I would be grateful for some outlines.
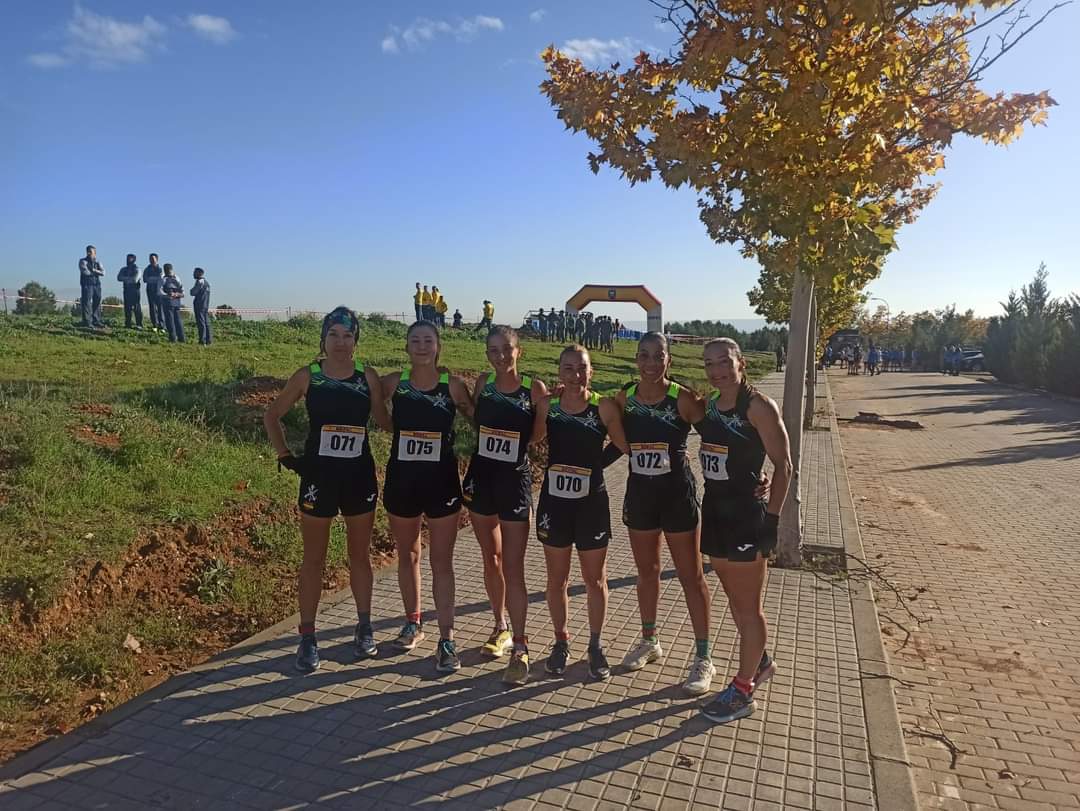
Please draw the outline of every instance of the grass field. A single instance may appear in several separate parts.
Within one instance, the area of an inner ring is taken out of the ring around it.
[[[261,425],[261,414],[281,379],[312,359],[318,344],[318,322],[308,319],[279,322],[216,321],[212,347],[169,344],[162,335],[114,328],[95,334],[74,328],[69,317],[0,317],[0,759],[72,726],[294,610],[294,576],[301,552],[293,516],[296,479],[278,471]],[[404,325],[372,318],[364,323],[357,356],[385,372],[403,367]],[[444,338],[441,363],[470,377],[487,369],[481,339],[450,330]],[[621,341],[613,355],[594,353],[595,389],[609,393],[634,376],[633,343]],[[551,381],[560,346],[525,341],[520,367],[527,373]],[[680,346],[674,348],[673,375],[685,384],[704,389],[700,347]],[[344,537],[336,527],[325,586],[344,585]],[[299,449],[307,426],[302,405],[285,420],[290,443]],[[381,563],[392,549],[381,509],[374,544]],[[380,467],[388,453],[387,435],[373,432],[372,446]],[[750,356],[751,377],[771,368],[771,355]],[[459,446],[469,445],[467,429]]]

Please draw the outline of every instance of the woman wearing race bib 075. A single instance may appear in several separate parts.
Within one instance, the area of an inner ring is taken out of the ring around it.
[[[588,666],[591,678],[604,681],[611,673],[600,641],[607,605],[606,551],[611,535],[609,505],[603,471],[604,437],[608,437],[625,453],[628,449],[623,433],[620,411],[616,402],[588,390],[593,371],[588,351],[579,344],[564,348],[559,359],[560,396],[541,399],[537,407],[534,442],[548,436],[549,456],[537,512],[537,535],[544,548],[547,573],[546,598],[554,627],[555,644],[545,666],[548,674],[563,675],[569,658],[568,607],[567,589],[572,559],[571,546],[576,546],[586,589],[589,627]]]
[[[431,322],[419,321],[409,327],[405,341],[411,368],[382,377],[382,390],[391,394],[393,440],[384,485],[383,499],[398,552],[398,579],[407,619],[395,643],[403,650],[412,650],[425,636],[421,626],[420,541],[421,518],[426,516],[430,539],[430,559],[433,593],[440,634],[436,652],[436,671],[444,674],[461,668],[453,640],[455,585],[452,559],[462,501],[462,492],[455,452],[453,423],[458,409],[467,417],[472,416],[472,403],[466,385],[460,378],[437,370],[440,345],[438,330]]]
[[[727,337],[710,340],[704,347],[704,369],[714,390],[708,399],[703,419],[694,425],[701,437],[701,463],[705,480],[705,492],[702,507],[701,551],[709,557],[724,589],[739,636],[739,667],[732,683],[702,710],[707,717],[720,724],[750,715],[755,710],[754,690],[774,675],[776,667],[766,651],[767,627],[762,605],[768,558],[776,547],[779,518],[792,473],[788,438],[776,402],[746,383],[745,360],[737,343]],[[766,455],[774,465],[774,478],[767,502],[755,493]]]
[[[323,318],[320,345],[324,358],[296,371],[264,415],[265,428],[278,455],[279,464],[300,474],[299,505],[304,549],[299,579],[300,627],[301,640],[296,660],[296,669],[310,673],[321,665],[314,631],[332,520],[340,511],[346,526],[351,586],[359,618],[354,637],[356,655],[361,659],[377,654],[371,623],[372,577],[369,549],[378,494],[374,463],[366,433],[372,409],[384,411],[380,380],[375,370],[353,359],[360,326],[355,312],[340,306]],[[309,420],[309,430],[302,457],[294,457],[287,444],[281,420],[299,399],[304,398]]]
[[[479,378],[473,395],[479,443],[463,482],[463,498],[470,511],[471,524],[482,549],[485,585],[495,617],[495,627],[483,650],[494,657],[512,654],[502,679],[509,684],[523,684],[528,680],[529,666],[526,626],[528,600],[524,564],[532,507],[532,471],[527,450],[533,435],[535,404],[548,393],[545,384],[518,373],[517,364],[520,352],[517,332],[504,324],[491,328],[486,339],[487,358],[495,371]],[[513,635],[507,628],[507,608]]]

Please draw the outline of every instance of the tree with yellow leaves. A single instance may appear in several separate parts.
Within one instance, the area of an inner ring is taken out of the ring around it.
[[[678,32],[678,41],[667,58],[640,53],[631,67],[591,70],[551,47],[541,54],[549,76],[540,87],[569,129],[586,133],[599,147],[587,157],[594,173],[607,164],[634,185],[656,177],[671,187],[690,186],[699,196],[700,218],[714,241],[736,244],[763,267],[761,290],[791,290],[788,359],[806,359],[810,302],[815,287],[856,290],[877,275],[901,225],[914,221],[938,188],[926,179],[944,166],[943,151],[960,132],[1002,145],[1020,134],[1025,123],[1042,124],[1053,101],[1046,92],[990,95],[978,87],[985,71],[1059,6],[1032,20],[1020,2],[989,0],[986,19],[977,16],[973,1],[929,3],[924,0],[806,0],[650,0]],[[781,523],[780,563],[791,566],[800,564],[799,489],[803,366],[792,361],[785,380],[784,418],[791,440],[795,476]]]

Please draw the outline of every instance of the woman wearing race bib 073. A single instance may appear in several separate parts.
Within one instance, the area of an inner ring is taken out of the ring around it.
[[[482,549],[485,585],[495,617],[495,627],[483,650],[494,657],[512,654],[502,679],[509,684],[523,684],[528,680],[529,666],[526,626],[528,601],[524,564],[532,507],[532,471],[527,450],[533,435],[535,404],[548,393],[545,384],[518,373],[517,364],[520,352],[517,332],[504,324],[491,328],[486,339],[487,358],[495,371],[478,378],[474,395],[475,416],[478,430],[478,445],[463,482],[463,498],[470,511],[471,524]],[[507,629],[507,608],[514,634]]]
[[[694,425],[701,437],[701,462],[706,487],[702,504],[701,551],[708,555],[724,589],[739,636],[739,667],[732,683],[702,710],[706,717],[721,724],[750,715],[755,710],[754,690],[774,675],[776,668],[766,650],[767,628],[762,606],[768,558],[776,547],[779,520],[792,472],[788,438],[776,402],[746,383],[745,360],[737,343],[727,337],[710,340],[704,347],[704,369],[714,391],[708,398],[703,419]],[[767,501],[755,494],[766,455],[774,466],[772,489]]]
[[[458,409],[467,417],[472,416],[472,403],[466,385],[459,377],[437,370],[440,345],[438,329],[430,322],[420,321],[409,327],[405,341],[411,368],[382,377],[382,390],[392,395],[392,445],[384,485],[383,499],[398,552],[398,579],[407,619],[395,643],[403,650],[412,650],[425,636],[421,625],[420,542],[421,518],[426,517],[430,538],[430,559],[433,593],[440,634],[436,652],[436,672],[446,673],[461,669],[453,638],[455,591],[453,553],[462,501],[462,492],[455,452],[453,423]]]
[[[264,415],[264,424],[281,466],[300,474],[299,505],[303,543],[303,560],[299,576],[300,642],[296,660],[296,669],[312,673],[320,663],[314,630],[332,521],[339,512],[346,525],[351,585],[358,615],[354,639],[356,654],[361,659],[377,654],[371,624],[372,570],[368,553],[379,491],[367,435],[368,422],[373,410],[384,410],[380,380],[375,370],[353,359],[360,326],[355,312],[340,306],[324,317],[321,334],[322,359],[296,371]],[[302,457],[293,456],[287,444],[281,420],[299,399],[304,398],[309,420],[309,430]]]
[[[552,675],[563,675],[570,653],[567,620],[571,546],[576,546],[586,589],[589,627],[588,666],[591,678],[605,680],[611,673],[600,641],[607,605],[606,551],[611,535],[609,505],[603,471],[604,442],[606,436],[624,452],[629,451],[622,430],[621,414],[616,402],[588,390],[592,372],[589,352],[579,344],[564,348],[559,359],[560,396],[541,399],[537,407],[534,442],[548,436],[549,456],[537,512],[537,535],[544,548],[547,573],[546,598],[554,627],[555,643],[545,667]]]

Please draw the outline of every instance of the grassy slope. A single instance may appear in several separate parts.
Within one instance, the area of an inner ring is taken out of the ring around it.
[[[128,554],[133,542],[160,526],[208,526],[217,517],[257,501],[263,516],[250,530],[251,547],[260,552],[228,567],[207,564],[200,595],[256,623],[266,624],[291,609],[291,594],[277,589],[265,570],[293,571],[301,551],[289,519],[296,486],[294,476],[277,473],[256,412],[246,412],[235,404],[244,380],[257,376],[283,378],[311,359],[318,342],[317,322],[216,322],[214,346],[170,345],[162,336],[123,330],[94,334],[74,329],[66,317],[0,318],[0,644],[15,637],[2,632],[26,624],[71,589],[71,573],[95,561],[115,563]],[[97,623],[43,642],[38,656],[21,656],[6,650],[0,660],[0,729],[46,700],[60,704],[79,690],[133,675],[119,643],[129,627],[148,645],[169,651],[191,645],[199,630],[179,612],[146,612],[133,604],[113,606]],[[357,356],[383,370],[400,369],[405,361],[403,325],[368,322],[363,331]],[[480,339],[448,331],[441,361],[455,371],[473,375],[487,368]],[[612,391],[634,375],[633,344],[622,341],[613,356],[594,354],[596,390]],[[527,340],[520,366],[524,371],[551,381],[560,347]],[[699,346],[674,349],[673,375],[685,384],[704,388]],[[300,406],[286,420],[294,448],[302,441],[306,419]],[[345,561],[343,537],[337,530],[332,543],[330,564],[341,567]],[[750,357],[752,376],[769,369],[770,355]],[[373,435],[373,447],[379,463],[389,450],[385,435]]]

